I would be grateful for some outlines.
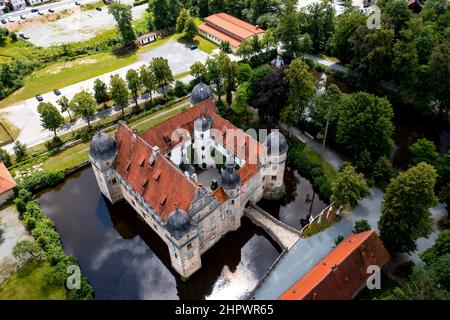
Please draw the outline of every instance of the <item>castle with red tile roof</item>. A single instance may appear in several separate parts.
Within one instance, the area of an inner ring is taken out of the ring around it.
[[[254,135],[244,132],[220,116],[214,103],[212,93],[205,94],[210,89],[202,83],[194,88],[191,97],[192,107],[141,133],[120,122],[114,138],[100,132],[93,137],[89,153],[92,166],[101,192],[112,203],[125,199],[144,220],[166,243],[170,252],[172,266],[181,276],[188,277],[201,267],[201,255],[217,242],[224,234],[239,229],[245,206],[258,202],[263,197],[272,197],[283,189],[283,179],[287,148],[286,139],[276,131],[269,134],[263,143],[258,142]]]

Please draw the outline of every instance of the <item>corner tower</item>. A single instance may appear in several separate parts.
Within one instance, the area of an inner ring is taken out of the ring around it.
[[[106,133],[98,132],[93,138],[90,145],[89,157],[97,182],[102,193],[111,203],[115,203],[123,198],[121,190],[116,178],[113,166],[118,151],[116,145],[114,138],[107,135]]]
[[[278,199],[285,193],[285,188],[283,180],[288,147],[285,137],[278,131],[272,131],[267,137],[264,143],[267,149],[266,164],[263,176],[264,178],[264,197],[268,199]]]

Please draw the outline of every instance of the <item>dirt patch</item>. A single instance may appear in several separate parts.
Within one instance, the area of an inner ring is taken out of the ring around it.
[[[63,70],[63,69],[75,67],[83,65],[92,64],[97,62],[97,60],[95,59],[89,58],[85,58],[83,59],[79,59],[74,61],[70,61],[62,63],[58,63],[58,64],[49,68],[45,73],[50,74],[48,75],[53,75],[57,74]]]
[[[41,16],[36,16],[30,17],[25,20],[20,19],[20,17],[16,19],[16,21],[12,23],[7,24],[6,28],[11,31],[16,30],[20,30],[24,28],[27,28],[44,24],[58,20],[69,16],[82,10],[78,7],[73,8],[55,12],[53,13],[45,12],[45,15]]]

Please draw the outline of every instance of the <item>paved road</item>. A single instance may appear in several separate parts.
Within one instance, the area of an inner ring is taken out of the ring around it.
[[[119,74],[123,79],[128,69],[137,69],[143,64],[148,63],[150,58],[156,56],[162,56],[168,59],[170,68],[172,69],[174,75],[182,73],[189,70],[191,65],[197,61],[204,63],[209,55],[199,50],[192,51],[184,45],[175,41],[169,41],[164,44],[148,52],[142,57],[142,61],[137,62],[126,67],[72,85],[64,88],[60,88],[61,96],[65,96],[70,99],[77,93],[83,90],[87,90],[92,92],[93,84],[96,79],[100,79],[106,83],[109,83],[110,76],[114,74]],[[22,131],[17,139],[28,146],[32,146],[53,138],[53,133],[42,128],[37,108],[39,103],[34,97],[24,101],[8,107],[0,109],[0,116],[12,123]],[[83,119],[79,119],[76,123],[65,126],[58,131],[60,133],[65,133],[88,125]],[[60,98],[51,91],[43,94],[44,101],[53,103],[57,107],[56,101]],[[115,109],[104,111],[97,115],[95,119],[104,118],[120,111],[120,107]],[[12,152],[12,144],[2,147],[9,152]],[[186,82],[192,80],[191,75],[179,80]]]

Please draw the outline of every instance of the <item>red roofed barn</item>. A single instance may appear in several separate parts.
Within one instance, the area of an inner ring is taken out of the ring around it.
[[[14,188],[16,187],[16,183],[8,170],[3,163],[0,163],[0,205],[3,205],[8,199],[12,197],[14,192]]]
[[[246,22],[225,13],[218,13],[205,18],[205,22],[198,27],[200,35],[213,42],[219,44],[222,42],[229,42],[232,49],[234,51],[239,47],[241,43],[247,39],[251,39],[255,35],[261,38],[265,31],[257,26],[252,25]]]
[[[390,257],[382,242],[372,229],[363,233],[351,235],[343,241],[305,275],[278,298],[280,300],[348,300],[352,299],[366,286],[366,282],[371,274],[367,272],[368,266],[375,265],[381,267],[387,263]]]

